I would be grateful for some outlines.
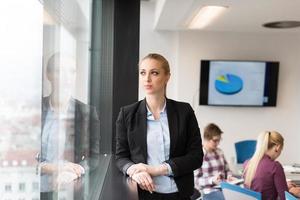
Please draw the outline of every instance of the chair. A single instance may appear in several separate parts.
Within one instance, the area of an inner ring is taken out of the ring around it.
[[[235,147],[237,159],[237,163],[240,164],[244,163],[247,159],[251,158],[255,151],[256,147],[256,140],[243,140],[245,141],[240,141],[235,143]]]
[[[221,185],[222,190],[225,198],[225,200],[261,200],[261,193],[253,191],[249,189],[243,188],[239,186],[231,184],[224,182],[222,182]]]
[[[286,200],[297,200],[299,199],[293,196],[293,195],[286,191],[285,192],[285,196]]]

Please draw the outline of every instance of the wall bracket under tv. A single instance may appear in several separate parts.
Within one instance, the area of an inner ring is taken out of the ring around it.
[[[251,61],[229,60],[201,60],[200,89],[200,93],[199,104],[202,105],[225,106],[276,106],[279,66],[279,62],[275,61]]]

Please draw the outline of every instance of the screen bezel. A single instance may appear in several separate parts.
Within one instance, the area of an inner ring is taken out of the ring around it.
[[[252,107],[275,107],[277,103],[277,92],[278,84],[279,66],[279,62],[277,61],[262,61],[254,60],[256,61],[251,60],[201,60],[200,65],[201,70],[200,71],[200,86],[199,105],[220,106],[231,106]],[[265,81],[264,86],[264,96],[268,96],[268,102],[261,105],[242,105],[238,104],[234,105],[222,104],[208,104],[209,79],[210,65],[211,61],[233,62],[262,62],[266,63]]]

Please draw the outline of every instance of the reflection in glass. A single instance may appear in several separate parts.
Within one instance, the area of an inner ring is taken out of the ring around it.
[[[95,107],[88,105],[89,99],[89,63],[91,0],[86,0],[28,0],[24,1],[2,1],[0,8],[0,41],[1,45],[0,58],[0,132],[0,199],[88,199],[89,192],[90,172],[98,166],[99,158],[99,145],[100,135],[98,115]],[[41,193],[46,195],[40,198]]]
[[[72,91],[74,91],[76,79],[76,64],[74,59],[60,53],[56,53],[49,58],[45,71],[47,79],[50,83],[51,91],[49,95],[43,98],[42,105],[42,143],[40,159],[41,175],[41,195],[42,199],[51,198],[56,195],[67,193],[66,198],[75,197],[74,192],[76,193],[76,198],[80,200],[79,196],[84,194],[85,186],[82,182],[87,180],[90,170],[94,169],[97,165],[99,157],[99,138],[97,132],[99,129],[99,119],[95,108],[84,103],[76,99],[72,96]]]
[[[44,0],[43,54],[44,60],[42,110],[41,151],[39,155],[40,185],[41,199],[89,199],[90,189],[90,173],[97,167],[99,160],[99,154],[100,126],[96,108],[88,104],[89,100],[88,92],[89,74],[90,18],[90,1],[64,0]]]

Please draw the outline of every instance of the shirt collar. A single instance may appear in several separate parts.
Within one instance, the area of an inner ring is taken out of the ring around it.
[[[153,115],[149,108],[148,107],[147,103],[146,105],[147,113],[147,117],[153,117],[153,119],[154,119]],[[163,108],[161,109],[160,114],[162,114],[166,113],[166,99],[165,99]]]
[[[66,111],[67,113],[67,111],[74,112],[75,99],[72,97],[69,99],[68,105],[68,109],[67,107]],[[55,112],[54,108],[51,102],[51,98],[50,97],[48,102],[49,106],[49,111],[54,112]],[[62,115],[62,113],[65,114],[64,112],[61,112]]]
[[[263,158],[266,158],[272,160],[270,156],[266,154],[264,154]]]

